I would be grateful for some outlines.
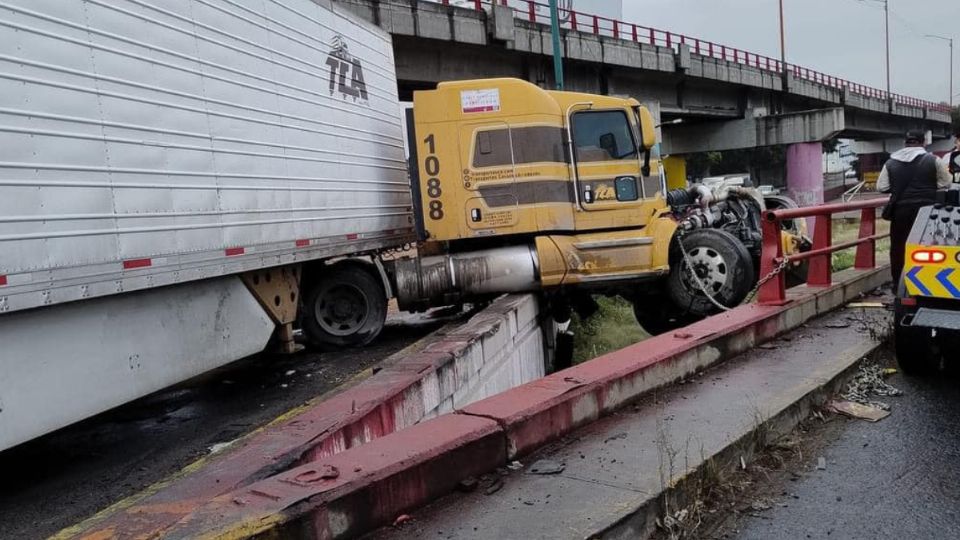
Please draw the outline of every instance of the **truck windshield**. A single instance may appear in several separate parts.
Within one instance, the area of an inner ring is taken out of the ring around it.
[[[637,153],[637,147],[628,118],[624,111],[587,111],[574,114],[572,119],[573,137],[575,145],[576,157],[579,162],[589,162],[636,159]]]

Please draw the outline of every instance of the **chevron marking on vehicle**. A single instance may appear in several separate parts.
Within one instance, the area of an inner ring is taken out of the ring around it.
[[[950,276],[954,273],[955,269],[953,268],[946,268],[937,273],[936,278],[939,283],[955,298],[960,298],[960,291],[950,280]]]
[[[915,266],[907,272],[906,277],[920,292],[923,296],[932,296],[931,292],[921,281],[918,277],[919,272],[921,271],[922,267],[918,266]]]

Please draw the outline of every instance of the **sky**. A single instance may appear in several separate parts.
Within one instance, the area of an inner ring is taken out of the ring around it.
[[[875,0],[784,0],[787,62],[878,88],[885,89],[884,15],[882,3]],[[890,0],[891,68],[891,84],[893,92],[938,102],[949,100],[949,45],[946,41],[924,38],[925,33],[954,38],[954,93],[960,93],[960,0]],[[624,20],[684,34],[776,58],[780,56],[778,0],[623,0]],[[954,98],[954,103],[960,103],[959,96]]]

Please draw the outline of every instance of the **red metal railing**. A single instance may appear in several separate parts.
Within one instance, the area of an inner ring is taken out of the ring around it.
[[[790,262],[809,260],[807,282],[808,286],[825,287],[832,284],[832,254],[837,251],[856,247],[854,267],[858,269],[876,268],[876,241],[890,235],[876,233],[876,209],[886,204],[887,197],[851,203],[831,204],[803,208],[769,211],[765,213],[762,225],[763,241],[760,275],[767,276],[784,262],[781,238],[781,222],[785,220],[815,217],[813,245],[810,251],[789,256]],[[832,214],[861,210],[858,239],[834,245],[832,241]],[[781,305],[786,303],[785,275],[781,272],[761,286],[758,295],[759,303],[767,305]]]
[[[949,105],[906,96],[867,86],[803,67],[790,64],[783,64],[777,59],[686,35],[572,10],[560,9],[561,25],[564,29],[585,32],[668,48],[676,50],[680,45],[687,45],[693,54],[725,61],[779,74],[789,70],[797,78],[837,89],[847,89],[854,94],[877,99],[892,99],[895,104],[950,113]],[[441,0],[419,0],[469,8],[480,11],[484,10],[484,5],[500,5],[512,7],[516,17],[533,23],[550,25],[549,5],[545,1],[529,0]]]

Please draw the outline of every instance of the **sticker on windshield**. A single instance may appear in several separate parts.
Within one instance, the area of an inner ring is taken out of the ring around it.
[[[499,112],[500,108],[500,98],[499,89],[484,89],[482,90],[475,90],[461,91],[461,104],[463,113]]]

